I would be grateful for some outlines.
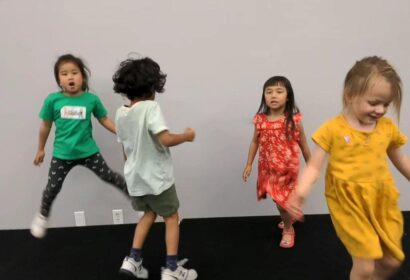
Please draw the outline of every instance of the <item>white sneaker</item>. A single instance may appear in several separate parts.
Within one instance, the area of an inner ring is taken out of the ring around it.
[[[142,258],[141,260],[137,262],[131,257],[125,257],[124,259],[122,265],[119,272],[122,274],[125,274],[129,276],[138,278],[139,279],[148,279],[148,270],[143,267],[142,264]]]
[[[44,237],[46,235],[47,229],[47,217],[44,216],[39,213],[37,213],[34,218],[31,225],[30,231],[33,236],[40,239]]]
[[[177,269],[174,271],[168,268],[164,268],[162,271],[161,276],[161,280],[193,280],[197,278],[198,276],[197,272],[193,269],[187,269],[182,266],[189,260],[185,259],[184,259],[180,261],[179,260]]]

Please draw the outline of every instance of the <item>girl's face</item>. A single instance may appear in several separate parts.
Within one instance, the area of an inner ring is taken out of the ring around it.
[[[354,118],[362,125],[367,126],[371,126],[375,125],[378,119],[385,115],[389,106],[393,99],[393,94],[391,88],[391,84],[383,77],[378,77],[365,93],[359,96],[352,97],[349,103],[350,108]]]
[[[71,94],[69,95],[74,95],[78,94],[83,91],[82,90],[83,81],[83,77],[80,70],[77,65],[71,62],[65,62],[60,65],[58,74],[59,78],[60,87],[63,89],[64,93]]]
[[[273,86],[269,86],[265,88],[264,94],[265,102],[270,111],[280,111],[281,113],[284,111],[287,100],[287,91],[285,87],[281,85],[275,85]]]

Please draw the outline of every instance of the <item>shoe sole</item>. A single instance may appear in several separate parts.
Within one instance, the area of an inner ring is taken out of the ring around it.
[[[34,237],[38,239],[42,239],[46,236],[46,232],[40,234],[35,231],[32,231],[30,228],[30,234]]]
[[[127,276],[127,278],[140,279],[148,279],[148,277],[146,278],[141,278],[136,276],[131,272],[127,270],[123,269],[120,269],[119,272],[120,275]]]

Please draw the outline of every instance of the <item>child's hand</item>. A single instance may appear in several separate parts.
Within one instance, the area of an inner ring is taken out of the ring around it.
[[[252,165],[246,165],[246,166],[243,172],[243,180],[246,182],[251,173],[252,169]]]
[[[35,166],[36,164],[37,166],[41,164],[43,162],[45,155],[45,154],[44,150],[39,150],[41,151],[38,151],[33,162]]]
[[[191,128],[186,128],[184,132],[185,136],[186,134],[187,140],[187,141],[191,142],[194,141],[195,137],[195,131]]]
[[[301,221],[303,219],[304,213],[303,215],[302,207],[304,203],[304,198],[296,193],[296,191],[294,191],[290,196],[286,204],[286,209],[287,211],[293,219]]]

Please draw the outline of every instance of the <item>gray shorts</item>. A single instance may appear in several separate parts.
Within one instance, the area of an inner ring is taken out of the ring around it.
[[[171,216],[172,214],[176,213],[179,207],[179,202],[176,191],[175,185],[172,185],[170,188],[158,195],[153,195],[137,196],[131,197],[132,205],[135,210],[140,211],[149,212],[147,211],[152,211],[160,216],[165,217]]]

